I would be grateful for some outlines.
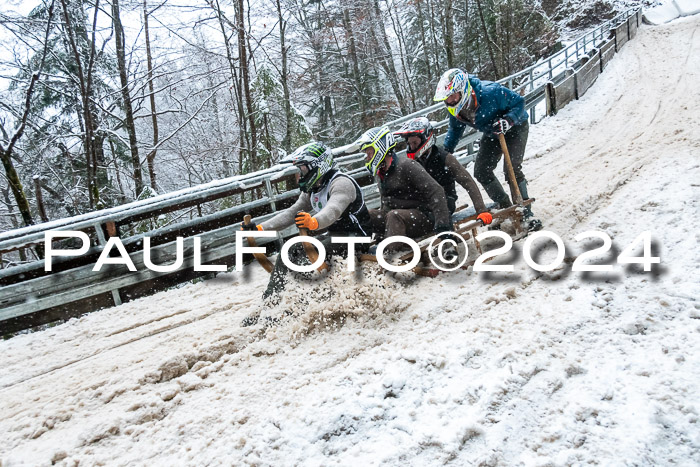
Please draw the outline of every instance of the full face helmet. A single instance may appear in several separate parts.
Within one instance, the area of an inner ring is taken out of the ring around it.
[[[393,134],[404,137],[408,144],[406,157],[413,159],[419,159],[429,152],[434,145],[435,141],[434,130],[429,120],[425,117],[418,117],[407,122],[397,131]],[[416,137],[420,138],[420,142],[416,145],[412,146],[408,140],[412,137]]]
[[[476,97],[469,81],[467,73],[457,68],[453,68],[444,73],[438,83],[433,101],[440,102],[445,102],[448,112],[453,116],[457,117],[462,109],[466,108],[474,110],[476,107]]]
[[[391,154],[397,143],[393,135],[387,126],[382,126],[371,129],[365,132],[354,144],[359,145],[361,151],[366,152],[367,156],[365,166],[372,175],[376,176],[380,166],[385,159],[387,155]]]
[[[337,167],[330,148],[325,144],[321,142],[312,142],[298,148],[291,154],[283,159],[280,163],[291,163],[300,169],[299,189],[304,192],[309,192],[316,187],[320,187],[325,175],[329,172]]]

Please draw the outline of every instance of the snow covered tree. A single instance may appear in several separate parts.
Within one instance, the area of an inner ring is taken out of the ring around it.
[[[270,64],[264,63],[258,70],[252,85],[253,104],[256,126],[259,132],[257,153],[262,167],[269,167],[286,154],[283,142],[288,134],[291,150],[312,140],[312,134],[306,123],[304,116],[300,114],[290,101],[290,116],[285,115],[285,102],[282,84]]]

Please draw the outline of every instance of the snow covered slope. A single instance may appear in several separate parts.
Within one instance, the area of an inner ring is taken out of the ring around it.
[[[680,17],[694,15],[700,13],[700,1],[696,0],[665,0],[659,5],[644,10],[644,19],[646,23],[656,25],[666,23]]]
[[[550,273],[536,273],[520,263],[513,274],[499,276],[461,272],[430,279],[396,281],[368,269],[360,285],[341,273],[321,285],[299,320],[267,331],[239,327],[240,320],[257,306],[267,276],[257,267],[248,278],[231,274],[92,314],[58,327],[0,342],[0,421],[2,465],[67,465],[376,465],[565,465],[591,463],[606,465],[699,465],[700,457],[699,401],[700,385],[700,279],[698,250],[700,211],[700,92],[700,17],[694,16],[656,27],[643,26],[582,100],[571,104],[554,117],[532,127],[525,169],[545,228],[563,237],[571,257],[581,253],[573,236],[590,229],[608,232],[618,252],[645,230],[652,232],[662,264],[648,274],[635,267],[605,275],[573,273],[568,264]],[[332,301],[313,303],[321,295],[333,295]],[[298,291],[288,299],[300,303]]]

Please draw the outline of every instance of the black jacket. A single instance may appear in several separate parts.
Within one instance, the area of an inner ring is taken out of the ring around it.
[[[382,200],[382,210],[387,211],[394,209],[419,209],[434,220],[436,230],[442,230],[451,228],[450,215],[444,190],[436,180],[428,174],[421,164],[411,159],[400,157],[393,154],[391,164],[384,174],[380,173],[378,177],[378,185]]]

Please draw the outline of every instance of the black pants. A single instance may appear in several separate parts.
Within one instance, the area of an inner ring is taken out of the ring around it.
[[[481,139],[478,153],[475,161],[474,172],[475,177],[484,187],[496,179],[494,171],[503,155],[499,140],[498,135],[490,134],[484,134]],[[513,127],[505,134],[505,138],[513,167],[517,184],[525,179],[522,169],[522,165],[529,131],[529,123],[526,121]],[[504,172],[507,181],[508,177],[506,167],[504,163]]]

